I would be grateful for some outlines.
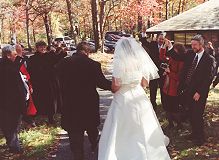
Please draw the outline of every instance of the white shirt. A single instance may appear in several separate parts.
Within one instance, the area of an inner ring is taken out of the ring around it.
[[[142,38],[147,37],[147,34],[144,32],[141,33],[142,37]]]
[[[196,53],[196,56],[194,57],[198,56],[198,60],[197,65],[198,65],[204,53],[204,50],[199,53]]]
[[[27,81],[25,75],[23,75],[20,71],[20,75],[25,88],[27,93],[26,96],[26,101],[28,101],[30,97],[30,93],[29,86],[28,87]]]
[[[158,47],[159,49],[165,46],[166,45],[161,44],[163,45],[158,44]]]

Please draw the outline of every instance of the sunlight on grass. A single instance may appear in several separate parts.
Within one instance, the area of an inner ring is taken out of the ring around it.
[[[219,87],[217,87],[215,88],[210,90],[208,100],[208,105],[215,105],[219,106]]]
[[[4,145],[6,142],[6,141],[1,135],[0,140],[0,146]]]
[[[48,155],[48,153],[57,141],[58,134],[60,133],[61,129],[60,127],[54,127],[45,125],[41,125],[41,126],[34,128],[28,130],[24,129],[19,133],[20,140],[24,149],[24,154],[20,157],[18,158],[13,155],[8,154],[6,149],[1,149],[1,154],[3,154],[2,156],[6,156],[10,159],[11,158],[15,160],[16,159],[33,159],[37,157],[39,159],[44,157]],[[5,145],[5,140],[2,135],[0,138],[0,145],[3,146]],[[1,155],[0,158],[1,159]]]
[[[219,122],[219,85],[217,88],[213,89],[209,92],[209,95],[205,111],[205,116],[204,114],[205,122],[206,142],[203,146],[198,147],[194,147],[194,145],[190,142],[186,141],[177,131],[172,131],[167,133],[172,141],[172,143],[170,147],[170,153],[174,160],[208,160],[206,159],[213,160],[217,160],[218,158],[218,151],[219,145],[217,144],[218,140],[218,136],[219,130],[218,126]],[[184,128],[181,134],[185,133],[189,131],[189,122],[187,127],[184,123]]]
[[[27,150],[25,153],[27,157],[38,155],[36,156],[42,155],[45,153],[46,149],[52,145],[55,140],[58,133],[60,132],[61,128],[48,127],[44,125],[27,131],[25,131],[25,130],[20,133],[20,138],[22,142],[24,148],[28,149]]]

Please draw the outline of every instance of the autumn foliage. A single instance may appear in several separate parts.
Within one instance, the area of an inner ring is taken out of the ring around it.
[[[0,43],[8,43],[14,35],[18,41],[21,42],[28,46],[28,40],[31,46],[32,44],[39,39],[46,39],[51,43],[52,38],[66,34],[74,36],[74,26],[78,26],[80,33],[77,38],[80,39],[85,39],[89,38],[93,39],[94,32],[100,32],[98,37],[102,38],[105,32],[110,30],[115,31],[126,31],[133,34],[139,31],[139,25],[146,26],[152,26],[164,20],[167,12],[167,17],[171,17],[187,10],[196,5],[204,2],[204,0],[93,0],[39,0],[0,0]],[[96,2],[97,6],[96,11],[97,22],[98,29],[94,30],[93,29],[92,9],[91,2]]]

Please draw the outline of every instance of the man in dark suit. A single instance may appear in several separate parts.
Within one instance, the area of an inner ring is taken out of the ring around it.
[[[157,40],[158,41],[153,41],[149,42],[147,41],[147,37],[144,36],[144,34],[141,35],[139,40],[141,41],[142,45],[148,53],[151,58],[156,65],[159,70],[160,79],[157,79],[150,81],[149,85],[150,91],[150,99],[154,109],[155,111],[157,106],[156,100],[157,92],[158,87],[160,87],[161,97],[162,95],[162,91],[164,79],[162,74],[163,74],[162,70],[160,68],[161,60],[159,58],[160,53],[160,49],[164,42],[165,37],[162,33],[158,35]]]
[[[101,64],[89,58],[90,49],[89,45],[85,42],[81,42],[77,47],[77,53],[70,57],[66,58],[59,63],[57,67],[58,74],[60,79],[61,89],[63,101],[61,124],[63,128],[67,131],[69,136],[71,149],[74,154],[74,160],[83,160],[83,144],[84,134],[85,130],[88,134],[88,137],[91,143],[91,149],[94,151],[97,146],[98,142],[99,132],[97,127],[100,123],[99,104],[99,96],[96,87],[98,87],[107,90],[111,90],[111,82],[106,79],[101,70]]]
[[[19,125],[20,127],[21,116],[26,110],[26,99],[27,91],[24,86],[24,82],[21,77],[18,66],[15,62],[17,54],[15,50],[15,48],[10,45],[5,47],[2,50],[2,59],[0,62],[0,76],[1,74],[0,83],[0,127],[6,140],[7,146],[9,147],[9,151],[13,153],[19,153],[22,151],[19,142],[18,135]]]
[[[184,100],[184,107],[188,107],[189,111],[189,115],[192,128],[192,132],[187,138],[193,141],[196,145],[201,146],[204,142],[204,123],[203,116],[206,103],[211,82],[211,76],[213,68],[213,60],[211,56],[205,52],[204,47],[204,40],[201,35],[197,35],[192,38],[191,44],[192,46],[192,50],[190,50],[184,55],[177,55],[175,51],[173,50],[172,45],[170,41],[168,41],[169,52],[168,53],[171,57],[175,59],[184,61],[184,68],[181,76],[180,85],[180,93],[183,93],[184,97],[183,102]]]
[[[35,104],[37,108],[37,114],[40,115],[47,115],[49,124],[53,124],[55,123],[54,118],[54,116],[57,110],[60,106],[61,105],[60,101],[59,90],[59,85],[56,73],[55,72],[55,65],[68,54],[64,52],[56,55],[53,51],[47,51],[47,45],[44,41],[40,41],[36,43],[36,51],[33,56],[29,57],[27,68],[30,75],[34,92],[33,93],[33,99]]]

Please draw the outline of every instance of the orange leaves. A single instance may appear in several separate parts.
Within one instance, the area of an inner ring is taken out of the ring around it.
[[[154,22],[153,18],[157,18],[158,20],[158,17],[152,17],[152,15],[155,15],[160,12],[160,4],[158,0],[131,0],[127,3],[124,3],[122,4],[120,9],[119,10],[119,18],[122,18],[123,22],[124,23],[132,28],[136,23],[138,20],[138,16],[144,17],[143,18],[143,24],[145,21],[146,23],[148,18]],[[157,23],[157,20],[156,21]]]

